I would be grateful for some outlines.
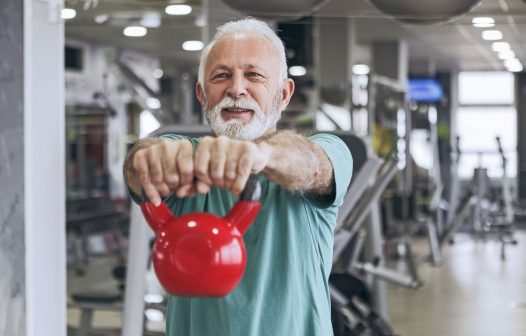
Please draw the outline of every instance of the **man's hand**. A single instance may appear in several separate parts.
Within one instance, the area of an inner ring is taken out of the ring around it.
[[[139,143],[130,151],[125,167],[125,172],[126,180],[129,186],[136,194],[142,194],[143,190],[147,198],[156,206],[160,204],[161,200],[161,196],[168,196],[171,192],[175,192],[178,197],[186,197],[195,194],[194,177],[194,152],[190,140],[166,141],[156,138],[151,138]]]
[[[195,153],[189,140],[180,140],[174,141],[155,138],[148,139],[138,143],[128,154],[128,158],[124,168],[127,183],[135,193],[141,194],[143,189],[147,198],[156,206],[161,203],[161,196],[167,197],[172,191],[180,198],[193,196],[197,192],[204,194],[208,193],[212,186],[229,189],[234,195],[238,195],[244,187],[250,174],[262,171],[268,163],[269,153],[267,145],[263,143],[257,144],[253,142],[237,140],[222,136],[216,137],[202,137]]]
[[[201,138],[194,159],[194,173],[197,178],[196,187],[196,191],[203,194],[209,192],[212,186],[220,188],[225,188],[231,191],[234,195],[238,195],[244,188],[250,174],[262,171],[267,165],[269,158],[269,153],[266,147],[249,141],[236,140],[225,136],[207,137]]]

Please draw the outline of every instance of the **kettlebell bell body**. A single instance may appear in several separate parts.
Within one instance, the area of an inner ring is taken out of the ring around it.
[[[261,206],[259,202],[260,187],[256,176],[251,176],[239,200],[225,217],[202,212],[186,214],[175,218],[165,202],[156,207],[149,202],[142,202],[141,208],[148,222],[156,234],[156,239],[152,253],[152,258],[154,269],[161,284],[169,294],[177,296],[205,296],[220,297],[229,294],[238,284],[242,278],[246,265],[246,253],[243,237],[244,233],[255,219]]]

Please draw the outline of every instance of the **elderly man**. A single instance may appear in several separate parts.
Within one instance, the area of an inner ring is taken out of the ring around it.
[[[262,210],[244,237],[247,253],[247,264],[244,276],[237,288],[224,298],[169,297],[167,311],[167,336],[323,336],[332,335],[328,281],[332,263],[333,230],[338,211],[352,174],[352,158],[346,145],[334,136],[320,134],[307,138],[290,131],[276,131],[276,124],[294,92],[294,82],[287,77],[287,68],[283,43],[265,23],[251,18],[223,24],[202,54],[196,93],[205,115],[216,137],[194,139],[173,135],[141,140],[129,151],[125,164],[124,171],[132,196],[142,189],[150,201],[157,205],[164,199],[175,214],[203,211],[224,215],[232,206],[251,173],[258,173],[262,188]]]

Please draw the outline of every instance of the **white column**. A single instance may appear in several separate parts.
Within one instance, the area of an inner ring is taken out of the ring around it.
[[[63,1],[57,0],[24,0],[24,172],[25,236],[26,336],[40,336],[45,335],[66,336],[66,257],[65,234],[65,123],[64,100],[64,27],[59,16]]]

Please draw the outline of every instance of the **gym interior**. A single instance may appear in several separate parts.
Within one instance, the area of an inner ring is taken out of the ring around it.
[[[526,335],[526,274],[523,257],[526,253],[526,141],[522,132],[526,127],[526,2],[522,0],[289,0],[147,0],[0,0],[0,335],[13,336],[165,335],[167,295],[152,266],[152,247],[155,237],[139,208],[130,200],[122,169],[127,151],[139,138],[170,133],[199,137],[212,134],[195,94],[200,53],[222,23],[251,16],[265,21],[285,43],[289,77],[295,81],[295,92],[278,125],[278,129],[292,129],[303,134],[330,133],[342,138],[353,156],[353,175],[334,228],[333,264],[329,284],[334,335],[479,336]]]

